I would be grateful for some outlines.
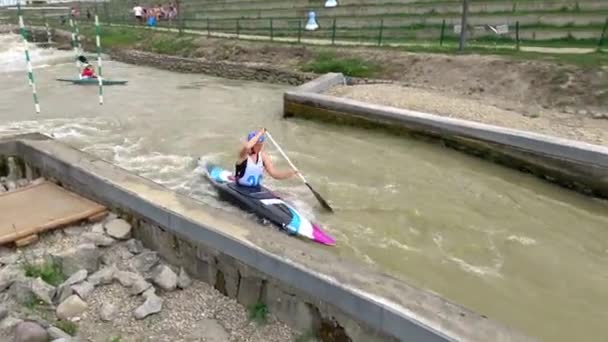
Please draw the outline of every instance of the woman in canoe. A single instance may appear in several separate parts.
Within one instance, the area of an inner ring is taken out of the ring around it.
[[[274,179],[287,179],[297,174],[297,171],[292,170],[286,171],[280,171],[275,169],[269,156],[262,150],[264,141],[264,136],[266,129],[263,128],[258,131],[253,131],[248,134],[247,140],[240,149],[238,158],[236,164],[236,169],[235,176],[237,184],[244,186],[260,186],[263,175],[265,169]]]
[[[83,79],[93,78],[97,78],[97,76],[95,74],[95,72],[93,66],[90,64],[86,64],[85,67],[82,72],[81,75]]]

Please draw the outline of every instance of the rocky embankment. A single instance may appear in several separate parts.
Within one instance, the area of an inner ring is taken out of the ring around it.
[[[34,342],[43,341],[65,342],[72,341],[118,342],[133,341],[289,341],[296,337],[291,330],[271,316],[266,317],[265,307],[251,308],[249,312],[234,300],[224,296],[206,284],[192,279],[185,271],[164,262],[157,253],[144,247],[140,241],[131,238],[132,228],[128,222],[111,213],[101,222],[58,229],[44,234],[38,242],[21,249],[0,246],[0,336],[2,341]],[[261,324],[250,319],[252,314],[266,322]]]

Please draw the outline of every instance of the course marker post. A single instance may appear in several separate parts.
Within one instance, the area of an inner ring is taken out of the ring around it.
[[[27,35],[21,10],[20,2],[18,2],[18,15],[20,31],[22,37],[25,50],[25,57],[27,66],[28,74],[28,80],[32,90],[33,97],[35,108],[36,113],[40,113],[40,106],[38,100],[35,81],[28,48]]]
[[[96,39],[97,61],[98,66],[98,70],[97,74],[99,86],[99,104],[103,106],[103,87],[102,66],[101,51],[100,32],[99,19],[97,14],[95,14],[95,19]]]
[[[75,31],[74,22],[72,18],[70,18],[69,21],[70,26],[72,30],[71,35],[71,43],[75,54],[76,62],[75,60],[77,70],[77,74],[80,79],[82,79],[80,68],[79,56],[78,45],[76,41],[76,35]]]

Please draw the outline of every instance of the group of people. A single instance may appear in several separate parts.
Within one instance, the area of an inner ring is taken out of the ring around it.
[[[136,19],[140,22],[147,22],[151,20],[149,19],[154,19],[154,21],[167,20],[172,20],[177,18],[177,8],[172,2],[166,5],[159,4],[155,6],[142,7],[141,5],[137,4],[133,7],[132,11]]]

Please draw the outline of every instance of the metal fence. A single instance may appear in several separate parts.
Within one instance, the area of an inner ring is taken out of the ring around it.
[[[369,20],[357,22],[358,17],[330,17],[318,18],[314,21],[318,27],[311,31],[307,26],[310,18],[238,18],[222,19],[202,18],[202,10],[185,9],[178,11],[177,17],[170,20],[157,20],[153,27],[157,29],[167,29],[182,32],[212,36],[254,40],[264,40],[311,44],[335,45],[418,46],[453,47],[457,45],[462,27],[453,18],[433,20],[426,23],[404,23],[397,17],[380,18],[374,23]],[[585,35],[577,37],[571,34],[557,38],[552,38],[549,30],[544,30],[537,25],[521,24],[518,20],[507,23],[491,23],[466,25],[467,46],[474,47],[518,48],[522,45],[547,46],[572,46],[592,48],[604,48],[608,40],[608,17],[604,22],[585,26]],[[145,19],[141,22],[136,19],[127,2],[92,2],[88,1],[69,4],[78,8],[83,21],[86,12],[98,13],[104,22],[108,24],[149,27]],[[40,20],[40,13],[29,15],[27,19],[32,21]],[[43,16],[58,16],[47,11]]]

